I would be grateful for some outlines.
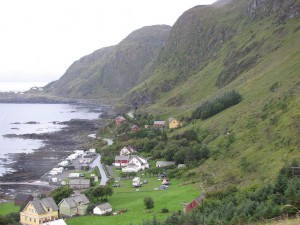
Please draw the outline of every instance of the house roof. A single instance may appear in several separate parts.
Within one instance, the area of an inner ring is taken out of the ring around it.
[[[165,125],[165,121],[154,121],[154,125]]]
[[[121,152],[124,148],[125,149],[131,153],[136,151],[136,148],[130,145],[127,145],[121,149]]]
[[[140,128],[139,127],[138,125],[132,125],[130,129]]]
[[[111,209],[112,207],[109,203],[105,203],[97,206],[95,207],[98,207],[101,211]]]
[[[32,198],[34,197],[30,194],[22,193],[17,193],[14,198],[14,200],[22,201],[26,201],[29,197],[33,197]]]
[[[74,208],[78,206],[78,205],[89,204],[90,202],[84,194],[77,194],[68,198],[63,199],[59,204],[60,205],[64,200],[68,204],[70,208]]]
[[[199,196],[195,199],[194,199],[198,204],[202,202],[205,198],[205,196],[206,195],[202,194]]]
[[[125,120],[127,120],[122,116],[117,116],[116,119]]]
[[[73,197],[75,201],[79,204],[89,204],[90,202],[86,196],[84,195],[86,194],[77,194]]]
[[[175,162],[173,161],[157,161],[156,164],[156,166],[166,166],[175,165]]]
[[[143,164],[147,163],[147,159],[141,157],[136,155],[135,155],[131,157],[130,161],[135,158],[136,159],[142,164]]]
[[[171,122],[172,120],[176,120],[177,119],[170,117],[172,118],[168,118],[168,121]]]
[[[58,207],[52,197],[46,197],[48,198],[43,198],[45,199],[31,201],[31,203],[35,209],[38,215],[43,214],[47,212],[45,208],[50,208],[55,211],[58,210]]]
[[[80,184],[84,185],[85,184],[90,184],[90,180],[89,179],[81,178],[71,178],[73,179],[69,179],[69,185],[73,185]]]
[[[116,155],[115,160],[128,160],[131,158],[128,156],[117,156]]]
[[[70,206],[68,207],[73,208],[77,207],[77,204],[75,200],[71,197],[67,198],[66,198],[61,201],[66,201],[66,203]]]

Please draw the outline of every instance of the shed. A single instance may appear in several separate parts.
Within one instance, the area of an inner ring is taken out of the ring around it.
[[[157,161],[156,163],[156,167],[164,167],[168,166],[175,165],[175,162],[173,161]]]
[[[17,205],[21,206],[22,205],[26,205],[28,202],[33,200],[34,198],[31,194],[21,193],[17,193],[14,198],[14,204]]]
[[[184,207],[184,212],[186,213],[191,211],[195,208],[205,199],[205,195],[203,194],[201,194],[201,195],[194,199],[188,204]]]
[[[109,203],[105,203],[100,205],[99,205],[94,208],[93,210],[93,214],[99,215],[103,215],[107,213],[112,212],[112,207]]]

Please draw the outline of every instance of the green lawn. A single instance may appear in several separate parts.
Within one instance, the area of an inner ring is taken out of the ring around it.
[[[141,178],[141,180],[147,179],[148,183],[143,185],[141,188],[137,189],[132,188],[132,184],[131,180],[120,180],[121,187],[114,188],[114,194],[109,199],[110,204],[113,206],[114,211],[125,209],[127,209],[127,212],[121,215],[109,216],[94,216],[94,215],[72,218],[66,221],[68,225],[81,225],[86,224],[91,225],[95,224],[108,225],[114,224],[123,225],[128,225],[131,223],[134,225],[140,224],[143,220],[152,219],[154,215],[159,219],[164,218],[172,213],[183,209],[182,203],[189,202],[200,194],[199,190],[196,186],[191,184],[187,185],[181,185],[181,182],[177,180],[171,180],[171,185],[167,190],[161,191],[155,191],[154,188],[158,188],[161,183],[156,177]],[[148,196],[152,197],[155,205],[153,210],[150,212],[145,211],[143,199]],[[170,212],[166,214],[160,212],[162,208],[168,208]]]
[[[19,206],[15,206],[14,203],[3,203],[1,204],[0,205],[0,215],[6,215],[10,213],[17,212],[19,212],[20,207]]]

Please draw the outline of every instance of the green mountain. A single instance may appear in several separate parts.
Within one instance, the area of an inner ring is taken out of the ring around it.
[[[164,25],[152,26],[144,27],[131,33],[122,41],[117,45],[104,48],[96,51],[89,55],[83,57],[71,65],[59,80],[48,85],[45,88],[47,92],[57,96],[84,98],[98,98],[119,96],[141,82],[144,78],[141,77],[141,73],[145,68],[153,59],[164,44],[169,34],[170,26]]]
[[[211,103],[233,90],[241,95],[241,101],[222,111],[224,105],[219,101],[215,115],[194,120],[183,127],[170,133],[170,137],[175,136],[185,131],[195,130],[201,141],[209,150],[211,157],[195,169],[196,179],[211,184],[235,183],[241,185],[267,182],[274,178],[285,164],[295,159],[299,160],[300,108],[300,0],[221,0],[210,6],[197,6],[185,12],[172,27],[164,26],[145,27],[132,33],[118,45],[101,49],[75,62],[58,81],[48,85],[47,90],[52,94],[59,96],[95,98],[121,98],[125,110],[137,109],[141,113],[147,112],[167,120],[170,116],[179,119],[191,117],[200,105]]]
[[[210,150],[212,157],[195,170],[198,180],[216,184],[235,183],[241,185],[267,182],[274,178],[282,166],[294,159],[300,159],[299,147],[300,121],[300,15],[300,0],[232,0],[230,1],[220,1],[210,6],[197,6],[187,11],[180,17],[172,28],[168,41],[148,69],[143,75],[148,78],[129,92],[124,98],[127,108],[137,108],[141,111],[155,114],[165,119],[169,117],[181,118],[190,117],[197,107],[207,101],[212,101],[225,93],[234,90],[240,93],[242,97],[241,102],[209,118],[194,120],[185,127],[174,132],[174,136],[186,130],[195,130],[202,139],[202,144],[207,146]]]

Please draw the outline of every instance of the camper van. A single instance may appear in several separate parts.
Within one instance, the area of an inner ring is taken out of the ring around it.
[[[140,177],[136,177],[132,180],[132,184],[133,188],[137,187],[141,187],[141,184]]]

